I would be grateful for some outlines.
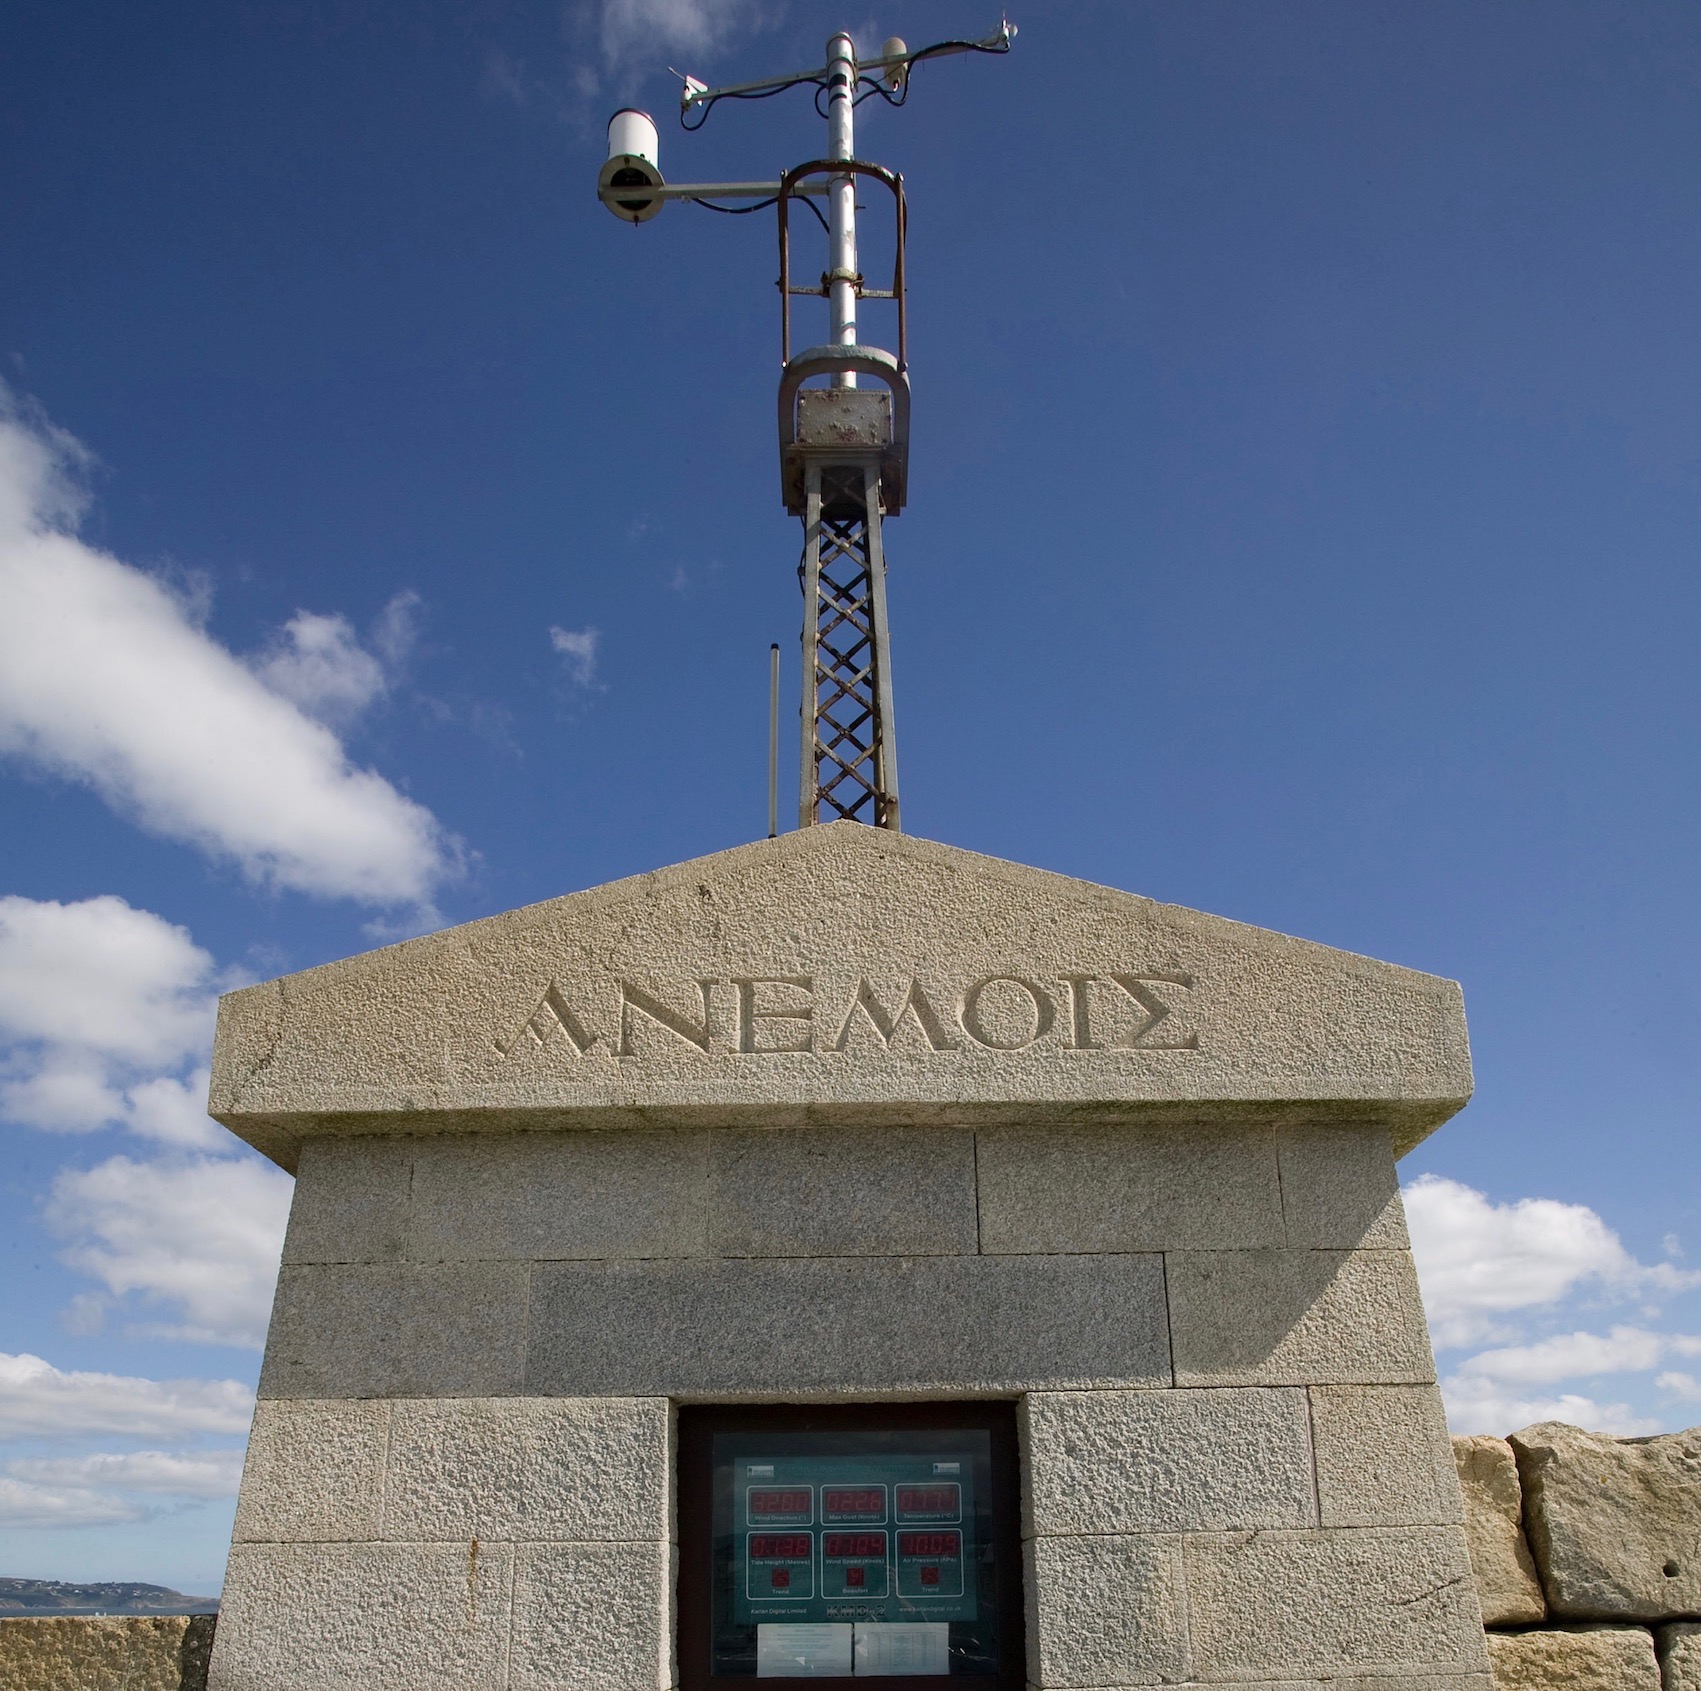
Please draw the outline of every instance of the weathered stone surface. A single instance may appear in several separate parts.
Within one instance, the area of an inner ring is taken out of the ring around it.
[[[285,1265],[280,1275],[260,1384],[261,1397],[489,1396],[517,1393],[522,1389],[528,1268],[508,1264],[460,1263],[453,1264]]]
[[[1513,1626],[1538,1622],[1546,1616],[1546,1604],[1523,1527],[1521,1486],[1512,1449],[1504,1439],[1480,1436],[1453,1438],[1452,1447],[1464,1505],[1467,1540],[1486,1626]]]
[[[1398,1186],[1392,1145],[1386,1131],[1339,1126],[1315,1126],[1287,1130],[1278,1140],[1282,1199],[1288,1245],[1299,1248],[1407,1248],[1409,1243]]]
[[[975,1136],[961,1129],[877,1129],[732,1131],[711,1134],[713,1250],[722,1255],[746,1257],[973,1254],[977,1249]]]
[[[1030,1486],[1026,1531],[1040,1535],[1171,1532],[1317,1524],[1305,1395],[1301,1390],[1234,1389],[1175,1391],[1032,1393],[1023,1398]]]
[[[1187,1654],[1186,1602],[1183,1589],[1180,1539],[1114,1535],[1031,1539],[1027,1545],[1027,1579],[1029,1676],[1044,1688],[1130,1687],[1178,1680],[1184,1674]]]
[[[1660,1667],[1662,1691],[1701,1691],[1701,1622],[1674,1622],[1659,1627],[1656,1632],[1656,1652]]]
[[[1457,985],[1298,940],[930,842],[849,823],[805,829],[245,989],[222,1000],[213,1067],[212,1114],[289,1168],[308,1136],[355,1131],[481,1131],[543,1126],[1006,1123],[1037,1126],[1130,1119],[1233,1120],[1382,1126],[1405,1148],[1461,1107],[1472,1085]]]
[[[1434,1386],[1322,1386],[1310,1388],[1317,1485],[1323,1525],[1339,1527],[1456,1524],[1464,1517],[1440,1392]]]
[[[1428,1383],[1434,1380],[1433,1359],[1410,1253],[1393,1250],[1342,1252],[1311,1251],[1172,1252],[1165,1255],[1177,1385],[1243,1385]]]
[[[245,1461],[234,1530],[235,1541],[367,1540],[380,1536],[385,1456],[391,1407],[384,1401],[264,1400],[257,1404]]]
[[[1275,1133],[1248,1127],[1169,1129],[1124,1125],[1077,1128],[988,1128],[977,1133],[981,1248],[988,1252],[1126,1252],[1184,1248],[1235,1249],[1282,1245],[1284,1238]]]
[[[99,1617],[0,1617],[0,1685],[7,1691],[176,1691],[201,1691],[205,1684],[205,1645],[213,1624],[212,1617],[155,1616]]]
[[[661,1540],[667,1537],[670,1504],[668,1486],[669,1411],[665,1399],[505,1399],[402,1400],[393,1406],[382,1537],[394,1540]]]
[[[1552,1614],[1575,1618],[1654,1621],[1701,1614],[1701,1429],[1646,1439],[1621,1440],[1550,1421],[1511,1435],[1523,1491],[1526,1530]]]
[[[405,1136],[359,1135],[348,1139],[318,1138],[302,1144],[283,1254],[284,1262],[357,1263],[397,1261],[404,1257],[413,1156],[418,1140]]]
[[[670,1550],[663,1544],[567,1544],[523,1545],[517,1552],[508,1688],[512,1691],[660,1691],[673,1683],[669,1613]]]
[[[1461,1528],[1434,1527],[1190,1536],[1184,1541],[1193,1673],[1206,1681],[1276,1679],[1297,1673],[1363,1677],[1480,1672],[1485,1665],[1481,1624]]]
[[[503,1691],[513,1570],[513,1548],[470,1541],[461,1544],[233,1545],[209,1679],[210,1691],[326,1691],[327,1687],[405,1688],[409,1691]]]
[[[1661,1679],[1652,1636],[1646,1629],[1630,1627],[1580,1627],[1487,1635],[1495,1691],[1661,1691]]]
[[[611,1132],[456,1135],[420,1141],[415,1155],[407,1254],[417,1261],[645,1258],[702,1256],[707,1248],[707,1135],[700,1132]]]
[[[1161,1259],[1156,1255],[1104,1256],[785,1259],[694,1263],[541,1264],[533,1271],[525,1390],[535,1395],[626,1396],[999,1390],[1046,1387],[1170,1384]]]

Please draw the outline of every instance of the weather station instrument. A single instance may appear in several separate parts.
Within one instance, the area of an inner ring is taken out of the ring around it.
[[[608,157],[599,174],[598,197],[616,217],[634,224],[649,222],[675,199],[738,214],[777,208],[782,367],[777,393],[782,501],[804,525],[801,735],[799,825],[850,818],[897,831],[901,826],[882,522],[901,511],[907,498],[910,416],[905,259],[907,211],[902,175],[856,155],[853,114],[866,98],[904,105],[915,68],[931,60],[966,53],[1006,53],[1017,31],[1007,20],[983,40],[950,40],[912,51],[901,38],[888,39],[877,57],[860,61],[850,35],[837,33],[827,43],[825,64],[789,75],[713,88],[685,75],[680,100],[681,126],[695,131],[722,100],[750,100],[811,86],[828,131],[827,156],[797,164],[772,181],[669,184],[660,172],[658,127],[648,113],[628,108],[615,113],[608,127]],[[857,185],[886,190],[894,214],[895,256],[890,287],[869,287],[858,264]],[[819,220],[827,241],[827,263],[816,282],[795,279],[792,215],[801,206]],[[800,297],[823,297],[830,313],[828,341],[792,352],[792,301]],[[863,339],[857,315],[861,301],[887,301],[896,308],[896,346],[892,350]],[[770,750],[770,833],[777,826],[775,756]]]

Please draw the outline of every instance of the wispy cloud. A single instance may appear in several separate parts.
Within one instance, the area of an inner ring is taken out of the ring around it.
[[[81,540],[77,533],[88,452],[0,388],[0,745],[0,750],[94,789],[113,808],[149,830],[235,864],[258,884],[382,905],[423,904],[456,867],[458,848],[424,807],[406,797],[375,771],[354,767],[335,733],[302,705],[334,715],[374,686],[370,656],[350,640],[342,619],[301,613],[255,670],[208,634],[198,606],[160,580]]]
[[[87,1170],[66,1169],[55,1179],[45,1211],[49,1226],[68,1243],[62,1260],[100,1283],[113,1310],[137,1315],[128,1330],[138,1336],[259,1348],[263,1345],[292,1189],[290,1177],[256,1158],[184,1157],[145,1162],[117,1155]],[[76,1317],[86,1324],[91,1312],[85,1300]]]
[[[114,1434],[132,1438],[179,1439],[192,1436],[246,1434],[253,1411],[253,1393],[240,1381],[184,1379],[163,1381],[99,1372],[63,1371],[31,1353],[0,1353],[0,1437],[63,1438]]]
[[[33,1127],[70,1132],[121,1124],[150,1139],[181,1145],[212,1145],[226,1137],[204,1114],[205,1076],[197,1069],[210,1043],[219,978],[212,958],[180,927],[109,894],[72,903],[0,897],[0,1116]]]
[[[599,43],[606,63],[617,68],[641,59],[654,59],[660,69],[670,54],[715,55],[736,37],[771,20],[779,8],[752,0],[604,0],[599,9]]]
[[[1645,1323],[1660,1314],[1647,1300],[1693,1289],[1701,1277],[1670,1262],[1641,1263],[1595,1211],[1584,1205],[1533,1197],[1500,1204],[1460,1182],[1426,1174],[1405,1190],[1405,1202],[1418,1270],[1437,1353],[1470,1351],[1442,1372],[1442,1391],[1455,1433],[1505,1433],[1538,1420],[1555,1419],[1629,1436],[1659,1430],[1663,1421],[1630,1401],[1653,1390],[1681,1398],[1688,1376],[1679,1371],[1653,1372],[1671,1360],[1701,1357],[1701,1336],[1661,1331]],[[1598,1331],[1574,1325],[1579,1313],[1634,1301],[1643,1320]]]
[[[150,1450],[11,1460],[0,1475],[0,1524],[17,1529],[107,1525],[144,1520],[176,1508],[236,1494],[244,1456],[239,1448],[185,1452]]]
[[[600,631],[592,627],[574,630],[551,625],[549,633],[552,648],[563,657],[569,678],[577,687],[588,688],[595,684]]]

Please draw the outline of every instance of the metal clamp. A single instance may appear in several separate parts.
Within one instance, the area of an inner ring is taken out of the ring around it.
[[[830,454],[843,460],[876,456],[879,465],[881,506],[888,515],[901,510],[906,500],[911,397],[909,380],[897,357],[884,349],[866,345],[824,346],[809,348],[784,364],[778,391],[778,422],[783,499],[789,513],[801,516],[804,508],[806,459]],[[850,445],[816,445],[799,441],[797,411],[800,392],[809,378],[843,373],[870,376],[882,382],[890,393],[890,428],[886,439]]]

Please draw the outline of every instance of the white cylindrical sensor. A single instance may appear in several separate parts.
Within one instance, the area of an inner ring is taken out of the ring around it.
[[[894,92],[900,91],[907,80],[909,68],[907,64],[886,65],[882,75],[887,87]],[[903,38],[893,37],[886,40],[881,49],[880,57],[887,60],[905,57],[908,50]]]
[[[608,157],[599,175],[599,198],[617,217],[636,223],[654,217],[665,202],[659,194],[646,191],[661,188],[664,180],[659,169],[659,138],[655,121],[644,111],[628,108],[615,112],[608,126]]]

